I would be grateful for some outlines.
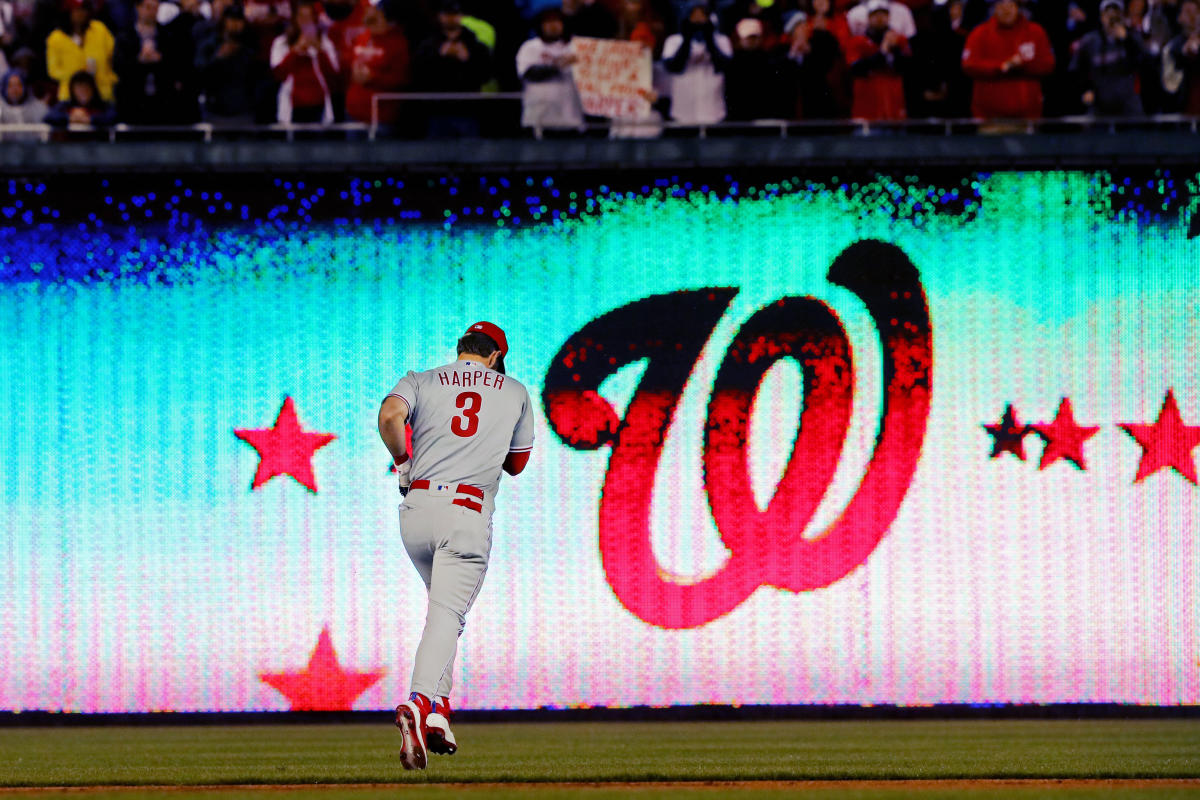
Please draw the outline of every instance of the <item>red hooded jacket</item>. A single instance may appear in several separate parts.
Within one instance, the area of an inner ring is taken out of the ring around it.
[[[906,106],[903,81],[901,70],[910,53],[908,42],[903,36],[899,36],[893,60],[885,60],[879,45],[866,35],[854,36],[847,42],[845,59],[854,76],[851,116],[856,119],[879,120],[903,120],[906,116]]]
[[[410,62],[407,39],[399,25],[393,25],[379,37],[364,30],[355,40],[352,49],[352,61],[347,71],[348,81],[346,96],[346,117],[350,120],[370,123],[371,117],[371,100],[376,93],[400,91],[409,84],[410,76]],[[382,124],[394,124],[399,112],[397,102],[380,102],[379,119]],[[370,71],[370,78],[364,83],[359,83],[353,79],[355,64],[364,64]]]
[[[982,119],[1015,118],[1033,119],[1041,116],[1043,100],[1040,78],[1049,74],[1054,70],[1055,58],[1049,39],[1041,26],[1020,16],[1012,27],[1002,28],[993,17],[977,27],[969,34],[963,50],[962,63],[965,74],[974,79],[971,114]],[[1025,62],[1004,73],[1001,65],[1018,53]]]

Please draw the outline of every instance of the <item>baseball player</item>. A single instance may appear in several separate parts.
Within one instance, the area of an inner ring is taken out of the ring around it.
[[[505,374],[503,359],[509,349],[504,332],[491,322],[477,322],[458,340],[456,362],[424,372],[408,372],[384,399],[378,418],[380,435],[392,455],[404,500],[398,509],[403,545],[429,591],[425,625],[414,659],[410,698],[396,708],[396,723],[402,735],[401,764],[407,769],[425,769],[428,752],[451,755],[458,748],[449,724],[453,663],[465,620],[485,577],[491,544],[491,518],[502,469],[513,476],[523,471],[533,445],[533,416],[527,388]],[[412,455],[406,452],[405,423],[411,426]]]

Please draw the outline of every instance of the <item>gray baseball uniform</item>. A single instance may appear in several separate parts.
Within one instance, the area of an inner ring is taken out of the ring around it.
[[[504,462],[509,453],[529,453],[533,443],[533,415],[527,390],[521,383],[468,359],[423,372],[408,372],[389,393],[407,402],[412,433],[412,488],[399,508],[402,541],[427,588],[429,597],[425,627],[414,660],[411,690],[430,698],[449,695],[458,639],[486,572],[491,543],[491,517]]]

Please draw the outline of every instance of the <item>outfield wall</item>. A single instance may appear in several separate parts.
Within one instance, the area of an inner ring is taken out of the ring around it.
[[[424,591],[399,542],[395,487],[374,424],[379,401],[403,372],[449,361],[456,335],[477,318],[502,324],[512,345],[508,373],[530,387],[538,435],[529,469],[501,485],[490,571],[459,651],[455,700],[465,708],[514,708],[699,704],[1200,703],[1200,504],[1195,449],[1200,442],[1200,243],[1187,237],[1200,191],[1194,169],[992,172],[950,168],[897,171],[743,168],[726,170],[399,172],[122,178],[82,175],[0,183],[1,466],[5,479],[0,551],[0,709],[97,712],[386,709],[404,694],[424,613]]]

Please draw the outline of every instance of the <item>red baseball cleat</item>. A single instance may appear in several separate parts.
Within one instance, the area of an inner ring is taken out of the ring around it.
[[[421,694],[414,692],[407,701],[396,707],[396,724],[401,731],[403,743],[400,755],[401,764],[406,770],[425,769],[427,764],[427,750],[425,732],[426,721],[432,710],[430,701]]]
[[[426,727],[425,731],[428,751],[436,754],[453,755],[457,749],[456,739],[448,724],[451,713],[448,698],[440,697],[435,700],[432,711],[426,718],[425,723]]]

